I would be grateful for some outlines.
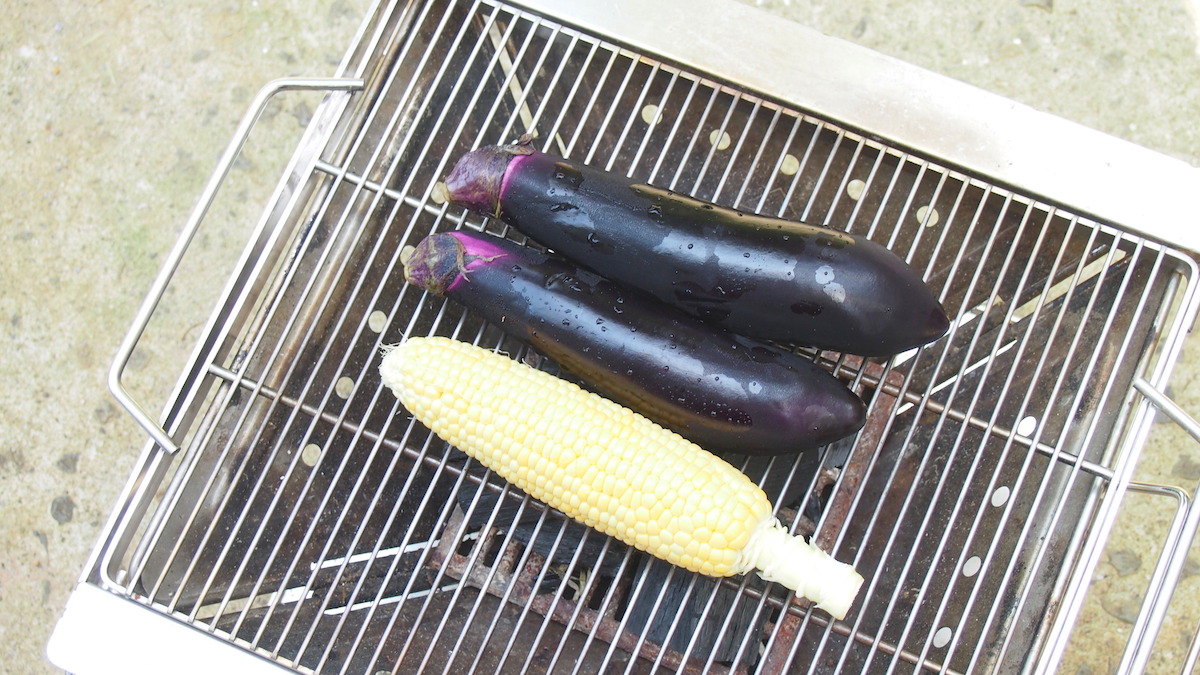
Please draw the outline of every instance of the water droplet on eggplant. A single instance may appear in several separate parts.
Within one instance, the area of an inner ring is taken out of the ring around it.
[[[566,162],[556,162],[555,167],[554,179],[563,181],[576,188],[583,182],[583,178],[582,174],[578,169]]]

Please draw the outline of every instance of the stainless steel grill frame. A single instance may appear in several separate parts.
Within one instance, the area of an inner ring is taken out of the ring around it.
[[[417,0],[377,5],[333,80],[281,81],[264,90],[249,112],[127,338],[113,370],[112,389],[152,438],[84,578],[83,587],[235,646],[234,651],[302,672],[607,672],[1042,671],[1058,663],[1123,496],[1130,488],[1173,500],[1176,515],[1121,665],[1135,671],[1144,664],[1199,520],[1188,492],[1130,480],[1156,407],[1179,414],[1160,393],[1198,308],[1190,217],[1182,200],[1199,182],[1194,169],[721,1],[656,14],[652,31],[633,2],[613,11],[578,3]],[[834,622],[752,577],[715,582],[656,565],[534,503],[412,423],[379,383],[375,370],[379,348],[413,334],[448,334],[555,368],[468,313],[402,284],[397,251],[431,231],[467,227],[518,237],[504,225],[439,203],[435,185],[459,153],[530,132],[550,150],[722,203],[853,231],[886,244],[922,272],[956,320],[946,339],[884,362],[804,349],[870,403],[869,424],[858,437],[803,458],[737,460],[781,505],[781,517],[865,573],[864,597],[845,622]],[[273,94],[291,88],[329,89],[161,416],[149,415],[121,383],[130,356],[261,108]],[[687,14],[707,11],[726,17],[721,51]],[[804,68],[778,68],[779,44]]]

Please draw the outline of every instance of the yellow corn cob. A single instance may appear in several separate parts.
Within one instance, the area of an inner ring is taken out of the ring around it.
[[[780,583],[813,601],[837,618],[844,618],[864,579],[852,568],[786,531],[772,515],[772,506],[762,490],[732,465],[630,410],[570,383],[501,355],[453,339],[413,337],[386,352],[380,368],[382,380],[414,416],[444,440],[462,450],[533,497],[602,532],[683,568],[712,576],[729,576],[757,569],[762,578]]]

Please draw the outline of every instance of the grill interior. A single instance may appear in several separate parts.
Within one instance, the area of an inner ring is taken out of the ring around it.
[[[502,3],[434,0],[381,7],[347,62],[367,84],[330,123],[336,130],[287,181],[291,186],[214,315],[218,318],[171,414],[182,452],[156,459],[155,483],[129,508],[98,571],[111,589],[299,670],[321,672],[525,672],[789,672],[805,670],[984,672],[1023,664],[1039,652],[1120,468],[1139,444],[1133,380],[1154,368],[1164,336],[1177,332],[1194,284],[1191,259],[1172,249],[882,139],[603,38]],[[859,568],[868,584],[847,621],[834,623],[753,576],[718,581],[684,573],[562,519],[412,423],[376,375],[380,348],[410,335],[443,334],[500,350],[553,371],[556,366],[458,307],[404,285],[398,252],[432,231],[472,227],[519,239],[502,224],[438,202],[435,186],[459,155],[479,145],[508,142],[531,131],[542,148],[712,201],[865,235],[888,246],[923,274],[955,321],[948,336],[922,349],[882,361],[796,347],[843,379],[869,403],[868,426],[856,437],[801,457],[729,458],[766,489],[785,522]]]

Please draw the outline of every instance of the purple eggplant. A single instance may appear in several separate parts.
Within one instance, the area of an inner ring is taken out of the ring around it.
[[[445,180],[448,198],[454,203],[487,215],[497,216],[547,248],[618,283],[635,287],[706,321],[746,336],[873,356],[889,356],[937,340],[950,325],[941,304],[914,270],[888,249],[866,238],[815,226],[723,207],[534,150],[525,139],[513,145],[484,147],[463,156]]]
[[[792,453],[826,444],[857,431],[864,423],[865,407],[862,400],[829,373],[803,357],[718,329],[640,292],[627,289],[560,258],[489,235],[462,231],[430,235],[405,254],[405,278],[412,284],[461,303],[481,317],[548,356],[587,387],[637,411],[711,451],[758,455]]]

